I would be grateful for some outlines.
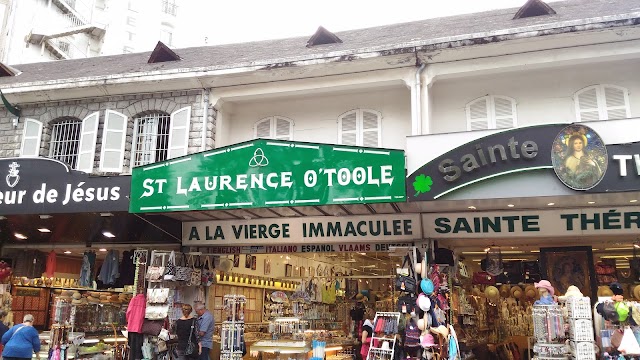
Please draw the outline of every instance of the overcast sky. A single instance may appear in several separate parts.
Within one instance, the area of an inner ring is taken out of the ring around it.
[[[211,0],[182,0],[178,2],[182,29],[177,32],[187,36],[176,39],[176,44],[183,47],[204,45],[206,40],[209,45],[232,43],[300,36],[311,36],[320,25],[333,32],[403,22],[510,7],[518,7],[524,4],[526,0],[392,0],[388,1],[374,0],[322,0],[318,1],[292,0]]]

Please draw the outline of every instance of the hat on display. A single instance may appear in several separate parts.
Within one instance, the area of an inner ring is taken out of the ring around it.
[[[433,280],[423,278],[421,281],[420,286],[423,293],[427,295],[431,295],[434,291],[434,285],[432,281]]]
[[[476,296],[480,296],[482,293],[482,292],[479,287],[475,286],[473,286],[472,291],[472,295]]]
[[[389,341],[385,341],[382,343],[381,350],[390,350],[390,343]]]
[[[422,261],[417,263],[415,263],[414,267],[415,273],[420,274],[421,276],[421,278],[426,278],[427,270],[426,256],[425,258],[423,255]]]
[[[74,292],[72,296],[73,299],[75,300],[79,300],[83,297],[82,296],[79,292]]]
[[[632,294],[633,292],[633,296],[636,300],[640,300],[640,285],[636,285],[633,289]]]
[[[227,258],[225,257],[220,260],[219,269],[223,272],[228,272],[232,269],[233,265],[231,261]]]
[[[431,307],[431,302],[429,298],[429,297],[424,294],[420,293],[416,301],[417,306],[423,311],[428,311]]]
[[[499,298],[500,294],[498,290],[495,286],[487,286],[484,291],[485,296],[490,300],[496,300]]]
[[[580,298],[585,297],[577,286],[572,285],[570,286],[569,286],[566,292],[563,296],[559,296],[560,301],[561,300],[565,300],[568,298],[572,297],[576,298]]]
[[[549,293],[549,294],[553,296],[555,292],[554,288],[548,280],[541,280],[540,282],[534,283],[535,288],[542,288],[546,289]]]
[[[436,346],[434,338],[432,334],[428,333],[425,334],[420,336],[420,344],[422,348],[427,348],[431,347]]]
[[[510,290],[511,296],[514,298],[519,299],[522,297],[523,293],[522,289],[521,287],[516,285],[517,286],[513,286]]]
[[[619,320],[619,316],[617,311],[616,310],[614,303],[610,301],[605,301],[607,302],[599,303],[596,307],[596,311],[606,320],[610,321],[615,322]]]
[[[525,287],[524,294],[527,298],[533,299],[536,298],[537,294],[537,292],[536,288],[532,285],[528,285]]]
[[[499,289],[500,295],[500,296],[504,298],[508,298],[510,295],[510,289],[509,285],[505,284],[504,284],[500,286],[500,291]]]
[[[618,317],[619,321],[626,321],[628,317],[630,310],[629,306],[624,302],[620,301],[622,302],[616,302],[614,306],[618,315]]]
[[[623,295],[624,291],[621,285],[617,282],[614,282],[609,285],[610,290],[612,291],[614,295]]]
[[[439,325],[438,327],[431,327],[430,330],[431,332],[441,336],[446,339],[449,334],[449,331],[447,327],[443,325]]]
[[[600,286],[598,287],[597,296],[600,297],[606,297],[613,296],[614,294],[612,290],[607,286]]]
[[[632,321],[634,321],[636,325],[640,325],[640,304],[632,302],[631,305],[631,317]]]

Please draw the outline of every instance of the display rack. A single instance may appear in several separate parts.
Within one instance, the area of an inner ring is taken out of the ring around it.
[[[374,333],[371,340],[371,345],[367,356],[367,360],[389,360],[394,359],[395,346],[396,340],[396,335],[398,331],[398,326],[401,313],[399,312],[377,312],[373,322],[373,329]]]
[[[533,319],[535,344],[533,350],[536,355],[537,359],[543,360],[552,359],[568,359],[567,353],[569,352],[565,343],[565,324],[562,307],[556,304],[554,305],[534,305],[532,312]]]
[[[593,324],[591,308],[591,302],[589,297],[569,297],[566,301],[566,305],[569,322],[569,337],[570,351],[575,360],[596,360],[595,346],[595,342],[593,330]]]
[[[243,295],[225,295],[223,299],[224,308],[226,312],[226,320],[222,322],[221,333],[221,360],[238,360],[243,357],[245,344],[244,339],[244,332],[245,328],[244,319],[244,310],[247,298]]]

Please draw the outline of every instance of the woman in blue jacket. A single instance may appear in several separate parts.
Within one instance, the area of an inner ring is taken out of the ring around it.
[[[5,346],[2,354],[4,360],[32,359],[33,354],[34,352],[38,353],[40,350],[40,341],[37,330],[32,326],[34,319],[32,314],[26,314],[23,319],[23,323],[14,326],[2,336],[1,342]]]

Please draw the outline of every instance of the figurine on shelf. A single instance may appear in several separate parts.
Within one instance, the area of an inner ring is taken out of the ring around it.
[[[534,283],[535,288],[537,288],[541,299],[535,301],[533,305],[553,305],[557,303],[557,299],[554,294],[555,291],[554,288],[548,280],[541,280],[540,282]]]

